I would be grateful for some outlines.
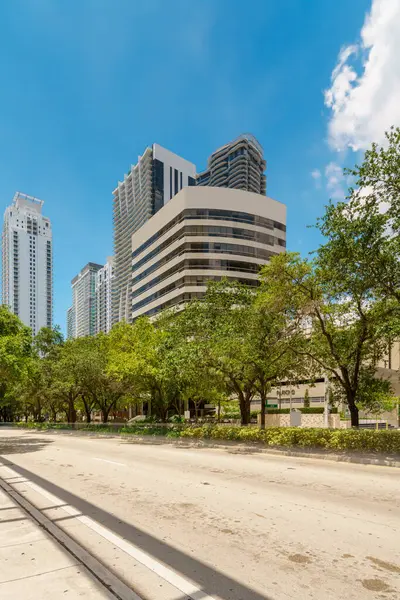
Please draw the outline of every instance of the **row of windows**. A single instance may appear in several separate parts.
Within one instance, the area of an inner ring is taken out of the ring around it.
[[[201,292],[185,292],[178,296],[169,300],[154,308],[149,310],[144,313],[145,315],[150,316],[155,314],[162,310],[188,302],[193,299],[202,297],[205,295]]]
[[[265,234],[257,231],[231,227],[199,225],[186,225],[137,262],[133,268],[137,269],[177,240],[181,239],[186,235],[191,236],[225,237],[249,240],[259,243],[263,243],[271,246],[278,245],[284,247],[286,246],[286,241],[269,234]]]
[[[199,286],[206,285],[209,280],[221,280],[222,276],[195,276],[185,276],[173,282],[142,300],[132,305],[132,311],[137,310],[153,301],[154,300],[161,297],[174,290],[183,287]],[[245,279],[242,278],[238,280],[247,285],[257,286],[257,281]]]
[[[191,252],[214,253],[223,253],[241,256],[246,256],[260,259],[267,261],[277,253],[269,250],[234,244],[199,242],[188,242],[177,248],[132,279],[132,286],[178,256]],[[259,265],[256,266],[258,271]],[[249,263],[243,263],[247,265]]]
[[[180,270],[191,269],[218,270],[219,271],[231,271],[257,274],[259,271],[260,265],[238,260],[210,259],[204,258],[196,259],[193,258],[189,259],[185,259],[177,265],[168,271],[169,277]],[[137,297],[139,295],[138,291],[133,293],[133,297]],[[164,277],[160,277],[158,283],[164,279]],[[136,278],[136,283],[140,279]]]
[[[177,224],[181,222],[185,219],[206,219],[223,220],[249,224],[265,228],[270,230],[277,229],[286,232],[286,225],[260,216],[242,212],[213,209],[186,209],[178,215],[142,244],[131,254],[133,259],[168,231]]]
[[[186,265],[195,259],[184,259],[176,265],[175,265],[166,271],[152,279],[150,281],[139,288],[132,292],[132,299],[136,298],[148,290],[159,284],[163,281],[171,277],[177,273],[182,271],[186,268],[191,268]],[[250,280],[246,279],[246,283],[249,285],[258,285],[258,280]],[[194,276],[197,280],[202,277],[204,277],[207,281],[210,277],[203,276]],[[248,283],[251,281],[253,283]]]

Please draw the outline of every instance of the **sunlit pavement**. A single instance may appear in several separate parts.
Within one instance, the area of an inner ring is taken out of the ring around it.
[[[227,449],[193,448],[181,444],[165,445],[159,442],[140,444],[131,439],[103,438],[63,432],[58,434],[0,429],[1,477],[59,527],[111,570],[139,595],[147,600],[230,600],[333,599],[398,598],[400,593],[399,523],[400,471],[394,468],[269,455],[237,448]]]

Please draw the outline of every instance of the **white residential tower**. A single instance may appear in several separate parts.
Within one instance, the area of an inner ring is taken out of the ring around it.
[[[9,306],[12,312],[18,316],[35,334],[43,327],[52,327],[53,293],[52,235],[50,220],[42,214],[43,201],[31,196],[17,192],[13,199],[12,205],[5,209],[2,240],[2,303]]]
[[[71,281],[73,301],[72,305],[67,312],[67,331],[68,337],[80,337],[94,335],[96,332],[96,281],[97,272],[104,266],[95,263],[89,262]]]
[[[95,284],[96,306],[96,333],[102,332],[107,333],[111,330],[112,324],[112,290],[114,275],[114,257],[107,257],[106,263],[102,268],[97,271]]]

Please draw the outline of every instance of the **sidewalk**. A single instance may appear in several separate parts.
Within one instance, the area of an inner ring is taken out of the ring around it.
[[[96,600],[116,598],[92,577],[85,567],[48,534],[5,492],[0,487],[0,599],[5,600],[56,600],[60,599],[71,600],[79,599]]]

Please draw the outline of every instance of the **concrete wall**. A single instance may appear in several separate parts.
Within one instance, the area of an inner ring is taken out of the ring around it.
[[[324,414],[301,414],[301,427],[308,428],[324,428]],[[290,414],[268,414],[266,417],[266,427],[286,427],[290,426]],[[329,428],[341,428],[340,415],[336,414],[331,414],[329,417]],[[258,424],[260,424],[260,415],[258,415]]]

